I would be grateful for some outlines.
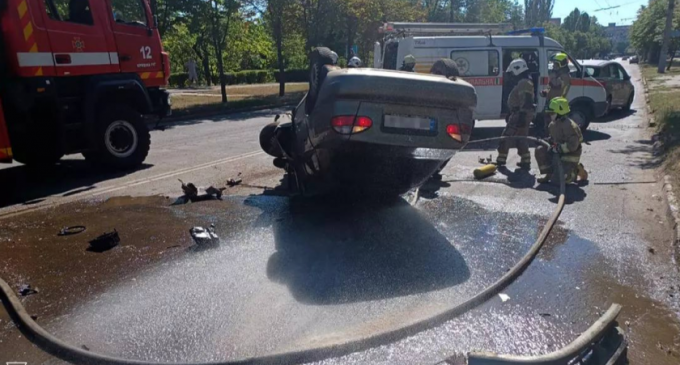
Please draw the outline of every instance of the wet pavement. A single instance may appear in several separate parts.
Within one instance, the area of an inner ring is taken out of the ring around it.
[[[0,276],[16,287],[29,283],[39,293],[22,298],[30,313],[38,316],[38,323],[70,343],[103,353],[137,359],[176,362],[229,360],[350,340],[407,324],[462,302],[498,278],[525,253],[555,207],[555,188],[534,189],[536,170],[529,173],[510,167],[479,183],[470,179],[478,157],[488,157],[493,145],[459,153],[443,172],[443,179],[429,181],[414,207],[401,199],[384,201],[304,200],[269,195],[254,186],[277,186],[282,175],[265,155],[248,154],[265,117],[227,123],[206,122],[177,127],[181,133],[200,129],[209,152],[202,153],[201,144],[178,145],[180,137],[171,130],[158,133],[162,151],[195,148],[171,162],[151,155],[153,167],[122,178],[104,178],[90,190],[64,197],[47,196],[30,211],[0,220]],[[586,135],[583,160],[590,173],[590,185],[567,189],[567,204],[559,222],[535,262],[512,284],[502,291],[511,298],[503,303],[498,295],[480,306],[444,324],[396,342],[321,363],[381,363],[400,364],[433,363],[458,353],[480,350],[514,354],[539,354],[554,351],[574,339],[614,302],[624,305],[618,321],[629,337],[631,364],[677,364],[680,360],[680,279],[674,259],[661,186],[655,173],[642,98],[634,102],[636,112],[619,114],[592,125]],[[0,310],[0,362],[59,363],[28,344]],[[228,189],[224,200],[172,206],[180,190],[176,177],[205,186],[221,183],[243,171],[244,185]],[[219,246],[201,250],[193,244],[188,229],[213,223],[221,240]],[[120,233],[121,245],[103,253],[87,251],[89,239],[115,228]],[[479,122],[474,138],[497,136],[501,130],[499,122]],[[86,225],[82,234],[61,237],[56,235],[63,226]],[[624,65],[641,91],[637,68]],[[184,171],[191,156],[202,159],[193,164],[201,169]],[[240,132],[209,138],[219,128]],[[16,214],[26,207],[10,205],[3,212]],[[66,179],[75,186],[81,177]],[[42,183],[32,182],[36,192]]]

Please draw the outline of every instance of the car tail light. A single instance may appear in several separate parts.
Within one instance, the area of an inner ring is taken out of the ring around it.
[[[356,117],[354,116],[336,116],[332,118],[331,123],[332,126],[335,131],[341,134],[353,134],[362,132],[372,127],[372,121],[369,117],[361,116]]]
[[[457,141],[462,142],[461,132],[461,128],[459,124],[448,124],[446,128],[446,133],[452,138]]]

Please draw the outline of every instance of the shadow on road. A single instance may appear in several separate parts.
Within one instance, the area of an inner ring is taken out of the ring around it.
[[[590,123],[597,123],[595,124],[603,123],[607,123],[623,119],[628,117],[637,113],[636,109],[626,110],[621,109],[619,110],[612,110],[606,115],[600,118],[594,120]]]
[[[2,181],[3,191],[0,195],[0,208],[15,204],[32,205],[44,201],[47,196],[59,195],[66,197],[83,193],[96,188],[96,184],[106,180],[115,179],[137,171],[147,169],[154,165],[144,164],[135,170],[121,171],[108,171],[96,168],[84,160],[63,160],[59,164],[45,168],[33,168],[23,165],[0,169],[0,181]]]
[[[611,138],[611,135],[599,131],[591,130],[590,129],[583,132],[584,143],[585,142],[594,142],[603,140],[607,140]]]
[[[400,198],[380,200],[348,200],[341,197],[326,197],[314,199],[291,199],[286,211],[272,213],[276,218],[271,220],[275,237],[276,251],[269,259],[267,265],[267,276],[272,280],[286,284],[295,298],[304,303],[327,305],[383,299],[439,290],[467,281],[470,275],[468,267],[460,253],[433,225],[421,212]],[[255,195],[247,200],[245,204],[260,207],[267,215],[267,200]]]

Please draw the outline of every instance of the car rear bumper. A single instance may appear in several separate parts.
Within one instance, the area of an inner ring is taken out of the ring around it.
[[[601,102],[594,102],[593,104],[593,108],[594,116],[597,118],[602,117],[607,112],[608,104],[605,100]]]

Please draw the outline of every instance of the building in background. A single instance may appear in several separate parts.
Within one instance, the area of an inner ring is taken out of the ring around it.
[[[606,34],[614,46],[621,42],[629,44],[629,31],[631,27],[630,25],[620,26],[616,26],[616,23],[609,23],[607,27],[604,28]]]
[[[562,19],[560,18],[550,18],[549,23],[550,23],[557,26],[561,26]]]

